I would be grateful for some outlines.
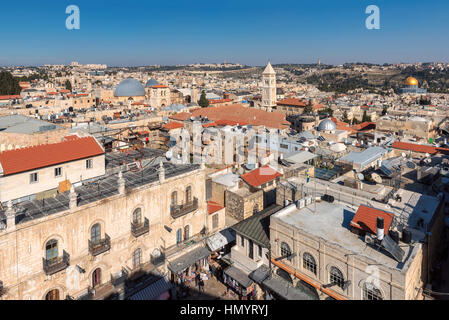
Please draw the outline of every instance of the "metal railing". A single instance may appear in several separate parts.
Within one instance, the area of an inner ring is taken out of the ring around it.
[[[111,274],[111,284],[115,287],[119,286],[120,285],[125,282],[125,281],[128,277],[129,273],[128,272],[125,268],[122,268],[121,273],[120,275],[115,276]]]
[[[149,232],[149,222],[148,218],[145,218],[144,222],[137,223],[133,222],[131,224],[131,231],[134,237],[136,237],[136,238]]]
[[[51,275],[66,269],[69,266],[70,262],[70,255],[65,251],[63,251],[63,255],[60,257],[52,258],[54,259],[49,259],[43,258],[43,267],[44,271],[47,275]]]
[[[105,238],[95,242],[91,242],[93,241],[89,240],[89,253],[94,256],[101,254],[110,250],[110,237],[106,234],[105,233]]]
[[[172,205],[171,208],[171,216],[175,219],[185,215],[198,209],[198,200],[195,196],[194,200],[181,205]]]

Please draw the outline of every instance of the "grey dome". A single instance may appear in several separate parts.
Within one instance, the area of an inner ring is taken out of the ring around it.
[[[152,87],[156,85],[159,85],[159,82],[153,78],[152,78],[148,80],[145,86],[147,88]]]
[[[336,125],[331,119],[327,118],[328,119],[325,119],[320,123],[318,127],[318,131],[332,131],[336,130]]]
[[[133,78],[130,77],[126,79],[120,82],[120,83],[116,88],[114,92],[114,96],[117,97],[126,97],[141,96],[145,96],[145,89],[141,83],[137,80]]]

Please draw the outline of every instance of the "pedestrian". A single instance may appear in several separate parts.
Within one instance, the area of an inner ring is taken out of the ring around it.
[[[199,272],[196,272],[195,277],[195,286],[199,286],[199,281],[201,277],[200,276]]]
[[[201,280],[200,278],[199,283],[200,292],[203,292],[204,294],[204,282],[202,278]]]

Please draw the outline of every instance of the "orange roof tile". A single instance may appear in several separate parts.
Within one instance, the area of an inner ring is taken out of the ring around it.
[[[392,146],[393,148],[403,150],[411,151],[421,153],[437,154],[437,150],[436,147],[432,146],[418,144],[405,142],[395,141]]]
[[[218,121],[222,120],[235,122],[243,125],[245,123],[254,126],[265,126],[270,128],[283,129],[287,128],[291,125],[285,118],[285,114],[278,112],[269,112],[258,109],[245,107],[239,104],[234,104],[217,107],[199,108],[188,113],[179,113],[170,117],[172,119],[181,121],[185,121],[192,117],[200,117],[198,116],[206,117],[213,121]]]
[[[377,209],[369,207],[362,205],[361,204],[357,211],[350,224],[353,227],[375,234],[377,233],[377,217],[380,217],[384,219],[384,229],[386,234],[389,229],[391,222],[393,218],[393,214]]]
[[[170,130],[174,129],[183,128],[184,126],[184,124],[177,122],[171,122],[166,124],[162,127],[165,129]]]
[[[282,176],[282,174],[274,169],[268,165],[265,166],[260,168],[259,168],[245,174],[241,175],[241,178],[244,180],[249,184],[254,187],[257,187],[263,184]]]
[[[170,88],[168,86],[162,85],[156,85],[151,87],[156,89],[159,88]]]
[[[0,100],[4,100],[17,99],[21,99],[21,96],[19,95],[2,95],[4,96],[0,96]]]
[[[308,103],[300,99],[296,98],[287,98],[277,102],[277,105],[292,106],[304,107],[307,106]]]
[[[104,154],[104,150],[93,137],[76,138],[69,137],[59,143],[34,146],[20,149],[5,151],[0,153],[0,163],[3,169],[3,175],[9,175],[24,172],[58,164],[100,155]]]

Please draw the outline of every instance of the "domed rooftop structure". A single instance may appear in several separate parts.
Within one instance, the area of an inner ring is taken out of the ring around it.
[[[128,97],[141,96],[145,96],[145,89],[141,83],[137,80],[133,78],[129,77],[120,82],[120,83],[116,88],[114,92],[114,96],[117,97]]]
[[[405,81],[405,85],[410,86],[418,86],[418,80],[416,78],[412,77],[408,77]]]
[[[318,127],[318,131],[332,131],[336,130],[336,125],[331,119],[327,118],[327,119],[322,120]]]
[[[156,80],[153,78],[152,78],[148,80],[145,86],[147,88],[152,87],[156,85],[157,85],[161,84]]]

